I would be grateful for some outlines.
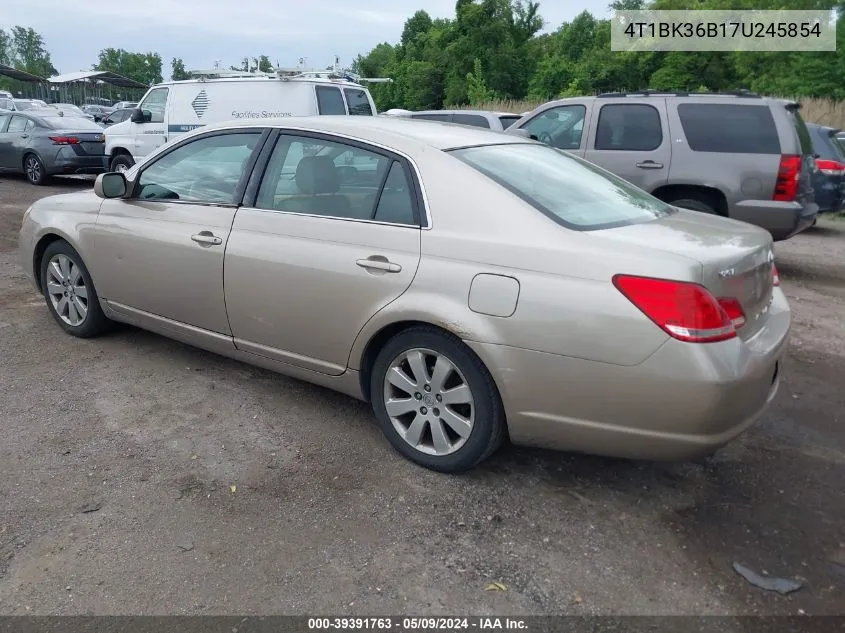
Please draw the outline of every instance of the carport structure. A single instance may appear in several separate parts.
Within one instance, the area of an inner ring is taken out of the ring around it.
[[[17,97],[25,98],[27,97],[45,99],[48,95],[49,91],[46,78],[41,77],[6,65],[0,64],[0,77],[6,77],[14,81],[14,85],[10,87],[10,91]]]
[[[82,71],[58,75],[48,79],[51,96],[49,101],[82,105],[86,103],[99,103],[106,100],[112,103],[119,100],[136,101],[142,96],[149,86],[145,84],[109,71]]]

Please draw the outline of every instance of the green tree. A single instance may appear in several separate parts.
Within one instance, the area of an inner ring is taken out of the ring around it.
[[[467,74],[467,87],[469,103],[472,105],[477,105],[489,102],[494,100],[498,97],[495,92],[488,88],[484,80],[481,63],[480,59],[476,58],[474,62],[473,72]]]
[[[30,27],[14,26],[11,31],[11,47],[12,51],[10,57],[14,67],[34,75],[47,78],[59,73],[52,64],[50,55],[47,50],[42,36]]]
[[[190,74],[186,71],[183,60],[180,58],[173,58],[171,62],[171,80],[176,81],[185,80],[190,78]]]
[[[106,48],[100,51],[98,58],[98,63],[93,66],[93,70],[112,72],[134,80],[147,85],[151,85],[162,81],[162,57],[156,52],[140,53],[130,52],[123,49]]]

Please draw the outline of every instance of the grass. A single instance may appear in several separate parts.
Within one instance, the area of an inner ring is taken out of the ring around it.
[[[801,113],[805,121],[834,127],[845,130],[845,101],[835,101],[831,99],[809,98],[797,99],[802,105]],[[464,109],[475,109],[517,113],[518,114],[532,110],[545,102],[541,100],[505,100],[487,102],[471,106],[463,106]]]

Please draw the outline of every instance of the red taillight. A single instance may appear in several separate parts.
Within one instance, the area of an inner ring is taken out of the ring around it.
[[[773,200],[778,201],[794,201],[797,195],[802,156],[794,155],[783,155],[781,158],[774,193]]]
[[[618,274],[612,280],[615,287],[651,320],[671,336],[682,341],[700,343],[722,341],[737,337],[736,327],[731,316],[723,305],[704,287],[696,283]]]
[[[718,298],[718,303],[725,311],[735,329],[738,329],[745,325],[746,321],[745,315],[741,305],[737,299],[728,297],[728,298]]]
[[[772,267],[771,268],[772,270],[773,286],[780,286],[780,283],[779,274],[776,267],[774,263],[772,263]]]
[[[70,145],[77,144],[81,141],[77,137],[67,136],[51,136],[50,139],[54,144],[59,145]]]
[[[816,164],[820,171],[828,175],[840,176],[845,174],[845,164],[838,161],[825,159],[817,159]]]

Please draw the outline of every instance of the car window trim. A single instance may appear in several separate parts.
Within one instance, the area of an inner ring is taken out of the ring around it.
[[[250,127],[248,128],[234,128],[219,130],[210,130],[182,140],[156,156],[154,160],[140,168],[134,179],[131,195],[124,198],[141,202],[153,201],[157,200],[143,200],[139,198],[141,176],[149,168],[157,163],[162,159],[178,149],[186,145],[206,138],[236,134],[253,134],[260,130],[259,140],[246,163],[240,180],[235,190],[234,203],[222,203],[182,200],[166,200],[166,202],[209,206],[238,207],[242,206],[246,189],[259,156],[264,147],[271,132],[271,128],[259,127]]]
[[[317,217],[348,221],[376,223],[390,226],[409,227],[420,229],[430,229],[432,225],[427,196],[421,182],[419,168],[409,156],[391,148],[369,141],[336,133],[326,133],[291,126],[282,128],[275,128],[276,134],[271,142],[265,142],[265,149],[269,147],[269,151],[262,151],[261,159],[257,163],[247,187],[248,195],[244,197],[243,206],[270,213],[282,213],[295,215]],[[409,177],[409,184],[412,190],[411,198],[415,224],[406,224],[320,215],[260,208],[256,207],[257,196],[272,154],[281,136],[296,136],[337,143],[368,151],[399,162]]]
[[[629,103],[609,103],[603,104],[599,107],[596,121],[595,134],[593,141],[592,151],[600,151],[621,152],[625,151],[632,152],[653,152],[658,150],[663,146],[665,138],[663,129],[664,125],[660,110],[651,103],[633,102]],[[656,146],[650,149],[611,148],[600,148],[596,147],[601,121],[602,111],[607,107],[613,107],[616,106],[626,107],[637,106],[653,109],[657,115],[660,136],[659,141]]]
[[[375,220],[381,199],[383,195],[386,182],[393,167],[396,162],[395,160],[390,160],[386,170],[385,171],[380,180],[378,191],[371,213],[370,220],[376,221]],[[415,213],[415,219],[417,219],[417,214]],[[404,168],[400,163],[400,168]]]

